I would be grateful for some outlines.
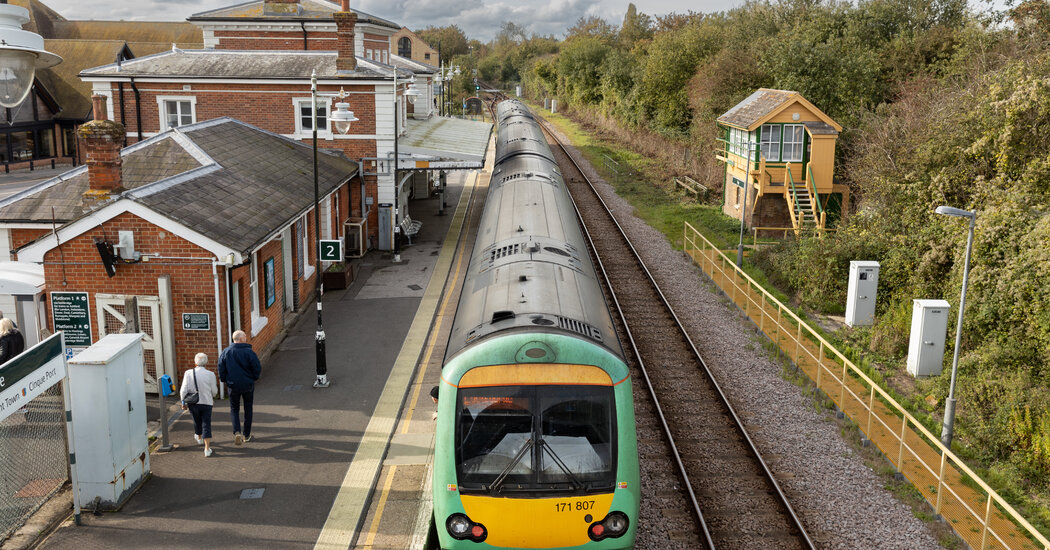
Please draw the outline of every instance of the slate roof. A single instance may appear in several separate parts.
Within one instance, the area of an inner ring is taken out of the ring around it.
[[[109,76],[124,77],[174,77],[183,79],[202,78],[226,78],[309,79],[315,69],[319,76],[352,79],[383,79],[392,77],[392,66],[358,57],[357,70],[349,73],[337,73],[336,65],[337,51],[292,51],[224,50],[204,49],[199,50],[173,50],[128,61],[118,67],[114,64],[85,70],[80,73],[81,77]]]
[[[82,197],[88,188],[87,169],[83,166],[0,201],[0,222],[51,222],[51,206],[56,206],[55,216],[59,223],[73,221],[116,200],[133,200],[236,251],[247,253],[270,238],[275,232],[313,207],[312,147],[228,118],[221,118],[167,131],[123,150],[123,184],[126,190],[104,202],[85,202]],[[358,165],[342,155],[323,150],[318,159],[319,192],[324,196],[355,175]]]
[[[80,80],[77,75],[83,69],[116,62],[119,56],[132,54],[123,40],[80,40],[46,39],[45,49],[63,58],[63,62],[37,73],[37,77],[53,95],[61,107],[61,111],[56,114],[56,118],[83,120],[91,115],[92,108],[90,97],[92,90],[91,84]]]
[[[298,14],[267,14],[264,9],[264,1],[258,0],[193,14],[186,20],[191,21],[243,21],[247,20],[264,21],[277,21],[281,20],[298,21],[307,21],[320,19],[332,21],[332,14],[340,10],[340,5],[324,0],[300,0]],[[358,14],[358,23],[366,23],[398,30],[402,27],[390,21],[355,9],[350,10]]]
[[[830,125],[821,121],[807,121],[803,123],[811,135],[837,135],[838,131]]]
[[[747,128],[781,106],[798,96],[798,92],[782,90],[778,90],[761,88],[739,103],[717,119],[721,122],[742,128]]]
[[[417,74],[431,74],[437,72],[437,67],[391,53],[390,56],[391,64],[399,68],[409,70]]]

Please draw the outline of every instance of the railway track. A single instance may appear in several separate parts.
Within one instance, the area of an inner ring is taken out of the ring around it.
[[[639,457],[643,467],[643,513],[650,517],[637,547],[670,548],[678,545],[723,549],[738,548],[791,549],[815,547],[810,538],[708,368],[634,248],[583,171],[541,120],[583,223],[599,270],[606,280],[609,301],[619,312],[618,326],[634,371],[636,414],[639,436]],[[666,488],[674,486],[670,478],[680,481],[681,495]],[[646,507],[653,503],[662,510],[656,514]],[[664,539],[658,535],[679,532]],[[682,530],[693,533],[683,539]]]

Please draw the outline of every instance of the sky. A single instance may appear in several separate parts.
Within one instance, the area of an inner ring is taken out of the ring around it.
[[[531,33],[562,38],[566,30],[583,17],[598,16],[616,25],[620,24],[630,0],[477,0],[470,2],[459,0],[350,0],[352,8],[395,22],[414,30],[432,26],[458,25],[469,38],[489,42],[494,36],[503,21],[512,21],[526,28]],[[238,4],[247,0],[42,0],[49,6],[68,19],[136,20],[141,21],[181,21],[193,14]],[[724,11],[743,4],[744,0],[634,0],[638,10],[651,16],[692,11],[705,12]],[[1007,0],[977,0],[970,5],[990,3],[1001,9]]]
[[[598,16],[616,25],[622,22],[629,0],[478,0],[474,2],[459,0],[350,0],[352,8],[401,24],[413,30],[433,26],[457,25],[471,38],[486,42],[492,39],[503,21],[512,21],[527,28],[532,33],[560,37],[581,17]],[[43,0],[44,3],[68,19],[138,20],[143,21],[183,21],[192,14],[241,3],[246,0],[92,0]],[[744,0],[634,0],[640,12],[652,15],[689,11],[718,12],[742,4]]]

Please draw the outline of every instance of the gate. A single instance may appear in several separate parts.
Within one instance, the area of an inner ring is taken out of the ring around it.
[[[165,373],[172,374],[170,366],[164,365],[164,355],[162,347],[160,308],[160,299],[154,296],[137,296],[140,331],[145,335],[142,339],[145,387],[146,393],[157,393],[159,389],[157,380],[158,376]],[[121,333],[127,321],[125,309],[125,295],[96,294],[96,302],[100,331],[100,338],[110,333]]]

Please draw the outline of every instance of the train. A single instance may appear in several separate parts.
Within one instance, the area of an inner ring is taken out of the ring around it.
[[[441,549],[540,548],[633,549],[638,525],[640,494],[636,430],[630,372],[564,179],[535,117],[520,100],[504,100],[495,107],[497,127],[494,168],[442,366],[439,390],[432,491],[435,527]]]

